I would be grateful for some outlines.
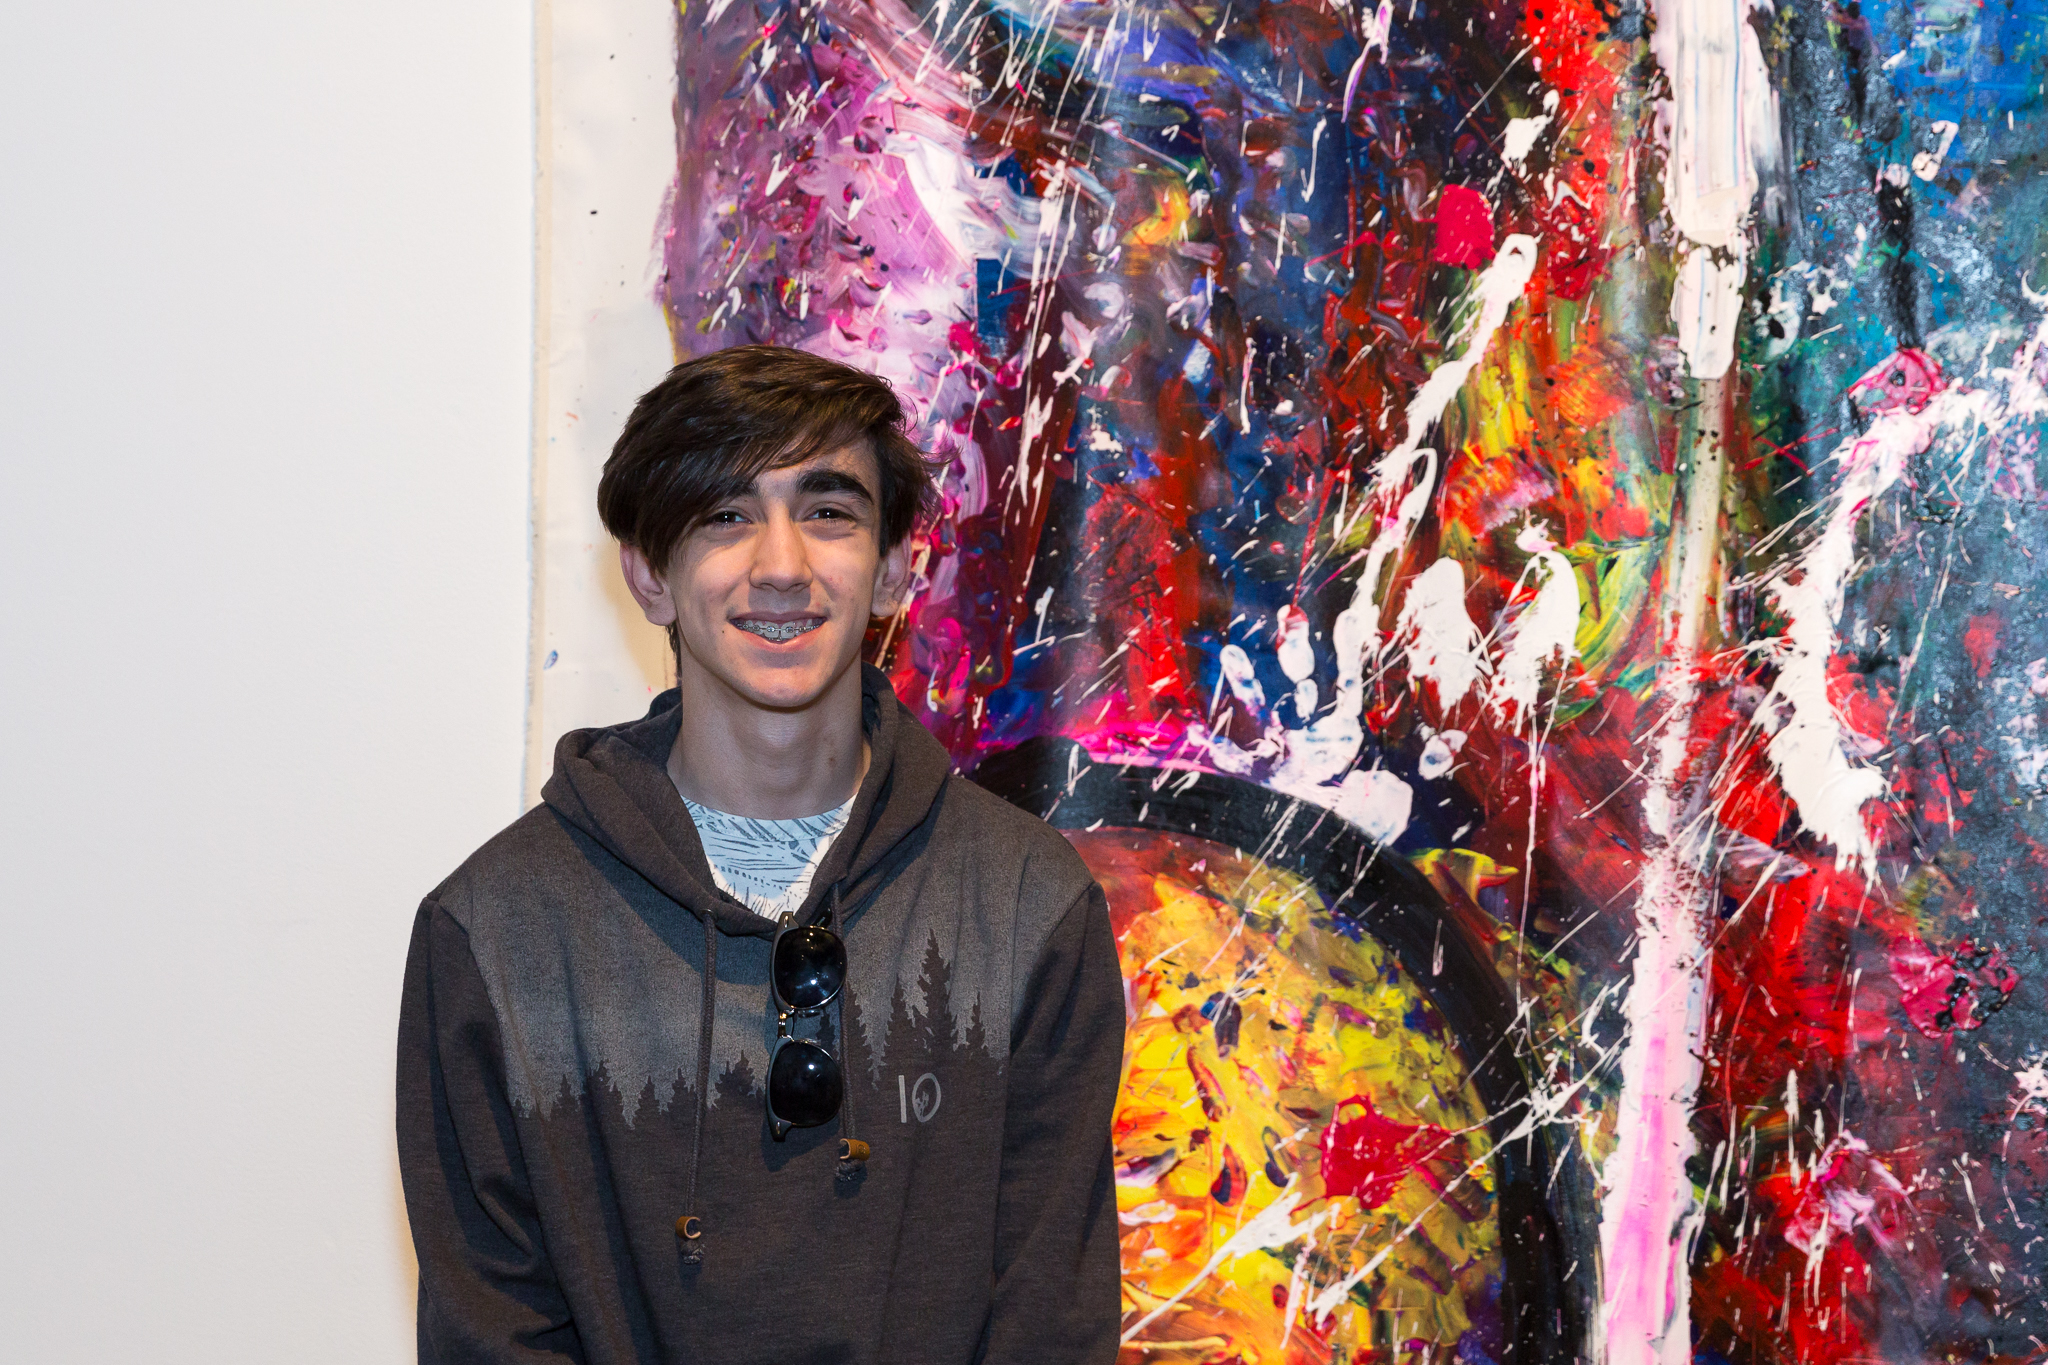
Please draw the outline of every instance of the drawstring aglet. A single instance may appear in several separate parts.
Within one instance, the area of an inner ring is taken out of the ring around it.
[[[676,1234],[683,1244],[682,1260],[687,1264],[700,1265],[703,1261],[701,1221],[696,1215],[683,1215],[676,1220],[675,1228]]]
[[[855,1139],[841,1139],[839,1146],[839,1156],[836,1174],[840,1179],[851,1179],[863,1173],[871,1152],[869,1144]]]

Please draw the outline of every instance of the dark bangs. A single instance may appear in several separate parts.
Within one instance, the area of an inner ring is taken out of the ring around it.
[[[657,568],[664,568],[683,539],[725,501],[748,490],[760,475],[842,446],[865,443],[875,458],[879,477],[878,508],[884,549],[900,542],[934,501],[934,474],[908,433],[904,407],[887,381],[844,364],[790,348],[749,344],[684,361],[638,401],[605,465],[597,494],[599,517],[612,536],[642,552]]]

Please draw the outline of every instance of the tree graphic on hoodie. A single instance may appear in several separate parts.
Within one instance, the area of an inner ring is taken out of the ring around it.
[[[918,981],[923,1009],[915,1019],[914,1058],[905,1058],[906,1064],[915,1061],[919,1071],[930,1070],[942,1061],[951,1059],[956,1051],[959,1033],[951,1003],[951,968],[940,952],[934,933],[929,937]]]
[[[972,1007],[965,1038],[965,1053],[970,1058],[979,1058],[986,1057],[988,1050],[987,1034],[982,1019],[981,1000],[977,997]]]
[[[869,1007],[864,996],[848,991],[843,1007],[849,1010],[846,1030],[846,1055],[843,1062],[849,1084],[871,1089],[878,1084],[877,1072],[882,1062],[871,1047],[868,1023]]]
[[[878,1062],[884,1070],[893,1067],[899,1070],[908,1063],[910,1052],[915,1043],[916,1025],[900,978],[893,993],[890,1019],[885,1032]],[[886,1089],[889,1083],[886,1074],[879,1078]]]
[[[735,1062],[714,1082],[715,1105],[719,1107],[732,1106],[736,1108],[748,1105],[758,1105],[757,1088],[750,1063],[742,1053]]]

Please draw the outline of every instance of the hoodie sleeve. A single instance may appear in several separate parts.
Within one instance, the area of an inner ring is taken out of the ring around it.
[[[1093,883],[1063,914],[1031,972],[1007,1065],[1007,1109],[997,1214],[996,1276],[985,1360],[989,1365],[1110,1365],[1117,1355],[1120,1314],[1119,1248],[1113,1177],[1112,1120],[1120,1078],[1124,1023],[1122,980],[1104,895]]]
[[[430,897],[416,917],[403,990],[397,1061],[397,1136],[403,1188],[419,1267],[418,1354],[421,1365],[528,1365],[585,1359],[568,1306],[549,1262],[508,1096],[498,1024],[464,930]]]

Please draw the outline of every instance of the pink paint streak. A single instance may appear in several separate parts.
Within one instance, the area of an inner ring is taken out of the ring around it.
[[[1917,414],[1947,386],[1940,364],[1925,352],[1915,348],[1902,348],[1885,361],[1865,373],[1849,390],[1868,412],[1885,412],[1899,410]]]
[[[1649,932],[1643,938],[1635,965],[1636,991],[1651,1011],[1675,1012],[1685,1022],[1682,1028],[1657,1027],[1640,1016],[1632,1020],[1632,1038],[1624,1062],[1623,1118],[1617,1126],[1620,1144],[1609,1160],[1606,1177],[1616,1183],[1603,1215],[1606,1311],[1603,1325],[1611,1353],[1607,1359],[1668,1362],[1690,1357],[1681,1308],[1689,1288],[1685,1276],[1688,1237],[1684,1225],[1692,1210],[1691,1187],[1684,1168],[1696,1147],[1690,1124],[1691,1101],[1697,1088],[1698,1066],[1689,1046],[1699,1008],[1698,978],[1688,967],[1694,946],[1690,934]],[[1688,923],[1690,895],[1668,894],[1646,899]]]

